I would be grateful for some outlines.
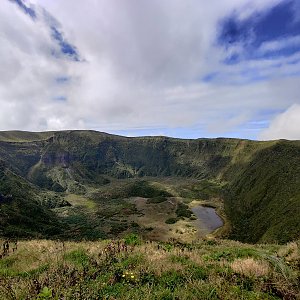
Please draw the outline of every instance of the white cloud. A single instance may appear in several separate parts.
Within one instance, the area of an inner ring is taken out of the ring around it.
[[[263,54],[270,51],[274,51],[281,50],[285,48],[299,46],[300,44],[300,35],[296,36],[271,41],[267,42],[266,42],[261,45],[258,50],[261,54]]]
[[[224,53],[214,45],[220,19],[234,11],[242,18],[256,11],[278,3],[278,0],[244,0],[204,1],[192,0],[152,1],[142,0],[106,1],[102,0],[72,1],[28,0],[38,12],[38,20],[34,21],[10,1],[2,1],[0,15],[0,129],[20,129],[35,130],[77,128],[91,128],[105,131],[141,128],[172,128],[198,126],[220,134],[238,127],[255,117],[259,111],[271,108],[283,109],[298,101],[298,78],[279,78],[281,74],[294,73],[298,66],[284,62],[280,68],[270,66],[274,61],[246,62],[230,67],[221,64]],[[53,24],[64,32],[65,38],[76,47],[84,61],[78,62],[54,57],[50,54],[52,49],[60,50],[57,44],[52,38],[47,22]],[[244,69],[257,68],[262,75],[274,77],[266,81],[245,83],[240,74]],[[201,78],[207,74],[216,71],[222,73],[220,81],[214,84],[201,82]],[[70,81],[58,84],[55,79],[59,77],[71,77]],[[41,8],[45,9],[57,19],[51,19]],[[61,96],[66,97],[67,101],[57,101]]]
[[[263,140],[285,139],[296,140],[300,140],[300,104],[295,104],[290,107],[284,112],[280,114],[273,120],[268,128],[261,133],[259,137]]]

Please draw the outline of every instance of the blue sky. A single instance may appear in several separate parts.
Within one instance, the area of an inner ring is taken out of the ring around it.
[[[220,30],[218,38],[219,45],[227,49],[229,49],[237,45],[241,45],[241,51],[234,51],[225,59],[225,63],[230,64],[236,64],[244,60],[274,59],[277,58],[290,56],[299,52],[300,50],[300,43],[292,43],[282,44],[280,48],[266,48],[265,51],[259,51],[263,46],[269,42],[280,41],[290,39],[293,41],[296,37],[300,35],[300,21],[295,10],[295,1],[283,1],[278,4],[264,11],[250,16],[244,20],[238,20],[238,16],[232,15],[229,16],[220,22]]]
[[[187,138],[210,137],[237,137],[253,139],[300,139],[300,2],[296,0],[226,0],[222,1],[174,0],[159,1],[135,0],[102,0],[96,1],[6,0],[1,2],[0,19],[0,104],[0,131],[17,129],[34,131],[72,129],[90,129],[131,136],[150,135],[164,135]]]

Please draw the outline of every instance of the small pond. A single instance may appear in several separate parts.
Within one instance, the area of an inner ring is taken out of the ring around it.
[[[197,217],[197,221],[196,221],[200,236],[203,236],[212,232],[216,229],[220,227],[224,224],[222,219],[220,217],[216,212],[214,208],[201,206],[198,206],[191,209],[196,217]]]

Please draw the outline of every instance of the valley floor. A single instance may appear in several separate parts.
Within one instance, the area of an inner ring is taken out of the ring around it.
[[[167,241],[171,239],[183,242],[192,242],[213,232],[193,214],[191,210],[202,205],[216,210],[223,220],[224,226],[213,233],[218,236],[224,235],[229,227],[224,211],[223,202],[219,196],[220,188],[217,184],[204,180],[173,178],[169,178],[143,178],[143,180],[132,179],[120,180],[114,180],[103,186],[85,186],[85,194],[65,193],[63,200],[71,205],[53,209],[61,219],[67,224],[68,228],[60,238],[67,239],[73,238],[79,240],[86,239],[93,240],[101,238],[121,238],[128,233],[137,233],[145,239],[157,241]]]
[[[281,246],[277,245],[250,245],[228,240],[211,239],[198,241],[197,243],[161,242],[142,241],[137,235],[131,234],[126,236],[121,240],[109,240],[90,242],[60,242],[45,240],[20,241],[16,244],[12,243],[6,244],[7,251],[0,260],[0,300],[27,299],[172,299],[299,299],[300,257],[300,241]]]

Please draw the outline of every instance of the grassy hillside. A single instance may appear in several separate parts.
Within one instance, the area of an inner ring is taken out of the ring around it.
[[[224,197],[227,216],[232,225],[231,237],[248,242],[267,241],[278,241],[282,243],[299,237],[300,227],[300,212],[299,208],[300,198],[299,183],[300,179],[299,142],[278,141],[264,142],[224,138],[188,140],[163,137],[151,137],[129,138],[92,131],[63,131],[59,132],[34,133],[26,132],[0,132],[0,158],[4,161],[10,173],[27,183],[28,188],[33,186],[39,199],[52,195],[55,199],[74,194],[90,201],[90,195],[95,203],[91,221],[91,213],[87,211],[87,215],[78,207],[66,208],[63,212],[53,209],[52,203],[45,205],[45,201],[39,200],[41,210],[55,218],[57,213],[60,219],[64,214],[68,215],[67,222],[71,227],[80,224],[79,232],[92,232],[97,228],[101,228],[103,217],[98,215],[98,208],[102,205],[108,209],[113,210],[112,206],[119,207],[128,205],[126,198],[135,196],[128,194],[128,186],[121,184],[122,180],[134,180],[156,178],[162,181],[167,178],[175,184],[179,178],[185,179],[187,183],[178,185],[176,190],[174,184],[162,189],[168,192],[168,187],[173,190],[171,195],[184,198],[188,202],[192,200],[222,201]],[[100,195],[105,194],[106,188],[119,191],[118,197],[97,198],[95,191],[99,190]],[[21,200],[32,204],[32,194],[25,193]],[[75,233],[73,229],[65,231],[65,235]],[[6,209],[16,203],[16,201],[5,205]],[[95,236],[103,236],[101,229]],[[143,198],[144,194],[134,195]],[[195,178],[193,183],[187,181]],[[119,188],[116,180],[120,180]],[[161,208],[157,205],[158,213]],[[26,207],[23,202],[24,212]],[[82,211],[82,217],[78,217]],[[173,214],[170,218],[176,218]]]
[[[23,179],[6,168],[5,164],[0,161],[0,235],[3,236],[19,238],[22,237],[48,237],[59,234],[62,230],[60,222],[55,214],[47,208],[42,206],[40,202],[41,199],[36,189],[30,184]]]
[[[284,243],[289,240],[299,238],[300,228],[300,150],[299,143],[295,142],[281,141],[275,145],[258,152],[252,160],[246,165],[241,170],[240,176],[236,177],[228,186],[228,192],[226,204],[226,210],[233,226],[233,231],[231,237],[247,242],[269,242],[274,240]]]
[[[126,178],[146,176],[178,176],[200,178],[231,178],[236,170],[235,166],[250,160],[254,153],[270,145],[268,142],[257,142],[235,139],[207,139],[189,140],[159,137],[126,138],[93,131],[64,131],[60,132],[33,133],[23,132],[1,132],[0,137],[0,154],[10,165],[22,175],[30,179],[32,173],[41,171],[45,173],[55,167],[69,168],[80,179],[90,179],[105,174],[117,178]]]
[[[0,131],[0,141],[11,142],[29,142],[45,140],[51,137],[51,136],[55,133],[50,131],[48,132],[36,132],[16,131]]]
[[[184,176],[201,178],[217,176],[242,150],[252,153],[257,149],[241,145],[241,141],[236,139],[214,139],[184,140],[161,137],[128,138],[88,131],[67,131],[52,133],[48,139],[36,140],[34,134],[32,142],[29,140],[30,134],[25,132],[22,140],[22,134],[18,132],[18,141],[4,139],[0,144],[0,150],[12,166],[23,174],[30,175],[32,169],[46,168],[50,169],[55,166],[69,167],[78,174],[83,173],[83,175],[93,177],[94,175],[105,174],[118,178],[126,178],[140,176]],[[31,162],[27,165],[20,165],[14,158]],[[252,141],[243,141],[242,144],[252,144]],[[238,154],[234,153],[238,148]]]
[[[294,242],[284,246],[272,245],[249,245],[231,241],[208,240],[192,244],[143,242],[135,235],[130,235],[121,240],[96,242],[66,243],[42,240],[25,241],[17,243],[10,243],[9,253],[0,260],[0,299],[12,300],[17,299],[106,299],[182,299],[221,299],[225,300],[256,299],[266,300],[287,299],[299,299],[300,257],[299,242]]]

